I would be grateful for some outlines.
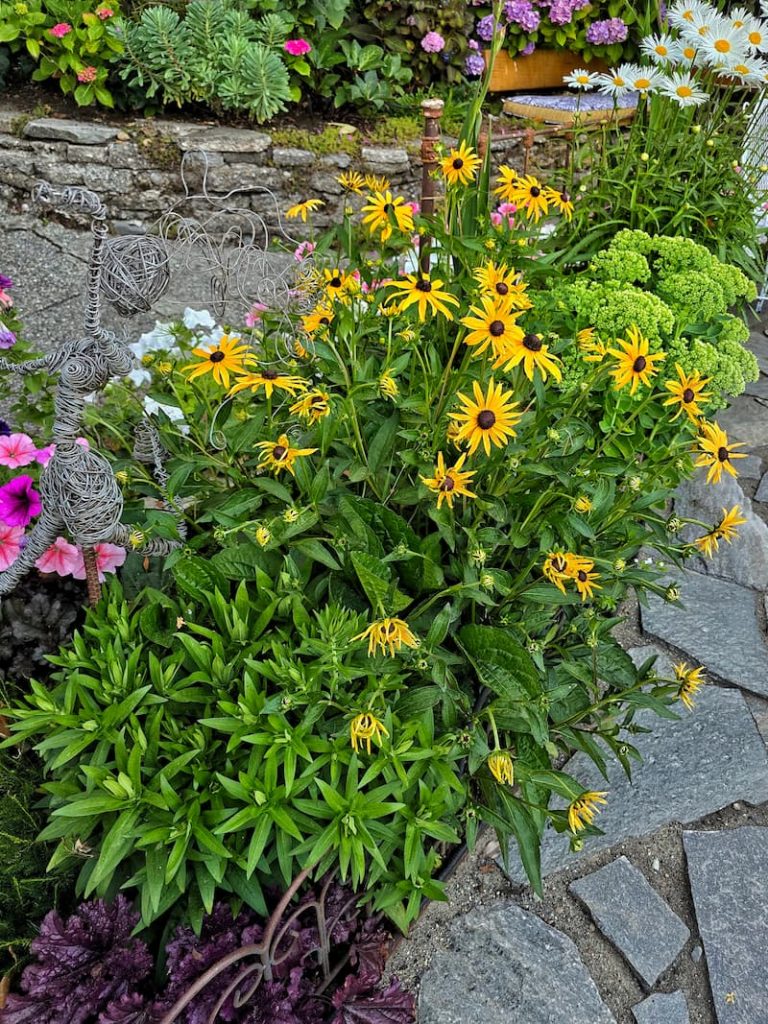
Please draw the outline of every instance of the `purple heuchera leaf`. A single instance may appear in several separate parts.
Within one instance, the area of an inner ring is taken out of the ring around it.
[[[138,993],[131,993],[122,996],[116,1000],[112,1001],[98,1019],[98,1024],[154,1024],[161,1019],[151,1004],[147,1004],[144,997]]]
[[[100,900],[83,903],[65,922],[55,910],[48,914],[41,925],[40,933],[30,946],[37,961],[25,969],[21,980],[22,995],[10,995],[0,1016],[3,1024],[92,1024],[113,1000],[136,991],[152,971],[153,963],[145,943],[131,937],[131,932],[138,920],[127,899],[121,895],[110,905]]]
[[[383,972],[389,945],[391,941],[391,935],[374,922],[369,920],[364,925],[359,934],[353,942],[350,951],[350,959],[352,964],[357,967],[358,978],[373,988],[380,980]]]
[[[402,989],[397,979],[393,979],[386,989],[372,992],[364,980],[349,975],[342,987],[333,994],[332,1002],[337,1011],[331,1024],[412,1024],[415,1020],[415,1000],[411,994]]]

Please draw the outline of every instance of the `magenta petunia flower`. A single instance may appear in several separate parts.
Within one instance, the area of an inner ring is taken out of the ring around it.
[[[297,39],[289,39],[284,44],[284,48],[286,52],[293,56],[301,56],[309,53],[312,49],[311,44],[306,40],[302,38]]]
[[[35,460],[37,453],[37,449],[31,438],[23,433],[14,433],[7,436],[0,437],[0,464],[12,469],[18,468],[29,464]]]
[[[437,53],[443,50],[445,46],[445,40],[438,32],[430,31],[421,39],[421,46],[424,51],[430,53]]]
[[[32,478],[26,475],[22,475],[13,479],[0,488],[0,521],[8,526],[26,527],[34,517],[42,511],[42,506],[39,493],[34,490]]]
[[[50,34],[57,38],[62,38],[67,35],[72,31],[72,26],[67,23],[58,23],[49,30]]]
[[[0,524],[0,571],[4,571],[10,567],[16,559],[22,549],[22,540],[24,536],[24,529],[21,527],[8,526],[4,524]]]
[[[127,553],[125,548],[108,543],[98,543],[94,545],[96,557],[99,579],[101,583],[105,580],[105,573],[115,573],[117,568],[124,564]],[[73,577],[77,579],[86,579],[86,573],[82,550],[78,549],[77,561],[72,571]]]
[[[62,537],[58,537],[54,543],[37,559],[35,565],[41,572],[50,574],[55,573],[61,576],[67,576],[71,575],[82,559],[79,549]]]

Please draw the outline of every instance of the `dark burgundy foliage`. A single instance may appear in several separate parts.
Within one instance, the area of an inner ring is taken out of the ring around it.
[[[83,904],[67,921],[49,913],[32,948],[37,960],[23,972],[21,987],[24,994],[9,996],[5,1010],[0,1012],[0,1024],[156,1024],[208,969],[230,953],[261,941],[265,926],[248,910],[234,918],[228,906],[219,904],[205,920],[199,938],[189,927],[178,927],[166,950],[167,986],[159,995],[151,991],[152,959],[144,942],[129,937],[138,919],[123,896],[109,907],[100,901]],[[331,961],[335,965],[348,949],[349,960],[328,991],[318,991],[324,979],[316,955],[319,939],[316,916],[310,904],[317,893],[306,893],[297,906],[301,909],[280,944],[270,980],[264,979],[243,1007],[237,1008],[232,994],[222,1003],[217,1020],[225,1024],[410,1024],[415,1020],[414,999],[393,980],[384,990],[380,986],[390,936],[378,923],[363,916],[349,890],[333,884],[326,894],[325,907],[332,938]],[[177,1017],[175,1024],[206,1024],[227,990],[245,969],[259,963],[253,956],[235,963],[208,984]],[[259,977],[258,970],[244,978],[238,989],[246,993]]]

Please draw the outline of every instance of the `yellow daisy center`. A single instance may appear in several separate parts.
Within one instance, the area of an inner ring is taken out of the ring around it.
[[[618,76],[614,76],[613,80],[613,84],[618,87],[622,87],[625,85],[625,81],[622,77]]]
[[[578,84],[589,84],[589,75],[578,75],[577,80]]]
[[[688,98],[693,95],[693,91],[691,87],[687,85],[679,85],[676,90],[676,94],[682,98]]]
[[[650,87],[651,83],[650,79],[646,78],[638,78],[635,82],[635,86],[637,90],[642,91],[646,90]]]
[[[755,31],[749,32],[748,39],[751,45],[759,45],[762,41],[762,33]]]
[[[667,47],[662,44],[658,44],[655,48],[656,54],[660,56],[666,56],[669,52]]]
[[[729,40],[725,39],[719,39],[715,41],[714,48],[720,53],[726,53],[730,52],[731,48],[731,44]]]

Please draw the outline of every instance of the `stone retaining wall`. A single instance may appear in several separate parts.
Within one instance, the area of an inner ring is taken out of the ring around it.
[[[146,226],[185,195],[179,170],[184,152],[203,151],[206,159],[195,157],[188,170],[187,183],[193,193],[201,189],[203,164],[207,163],[207,194],[220,198],[234,189],[243,190],[236,203],[260,214],[271,227],[277,225],[277,212],[313,195],[325,199],[326,206],[312,219],[320,228],[338,221],[344,201],[337,179],[342,170],[352,169],[388,177],[397,191],[412,200],[419,197],[421,172],[417,143],[406,146],[361,146],[357,157],[346,152],[318,155],[307,149],[280,147],[267,132],[155,119],[119,125],[45,117],[30,119],[16,111],[0,110],[0,197],[11,209],[28,201],[34,181],[44,178],[55,185],[80,184],[97,191],[107,203],[115,231],[135,231],[137,225]],[[531,168],[556,181],[551,171],[565,166],[566,144],[562,139],[536,139],[531,154]],[[523,149],[520,138],[495,140],[492,145],[493,160],[522,169]],[[184,212],[205,209],[205,204],[192,200]],[[264,192],[269,188],[275,199]]]

